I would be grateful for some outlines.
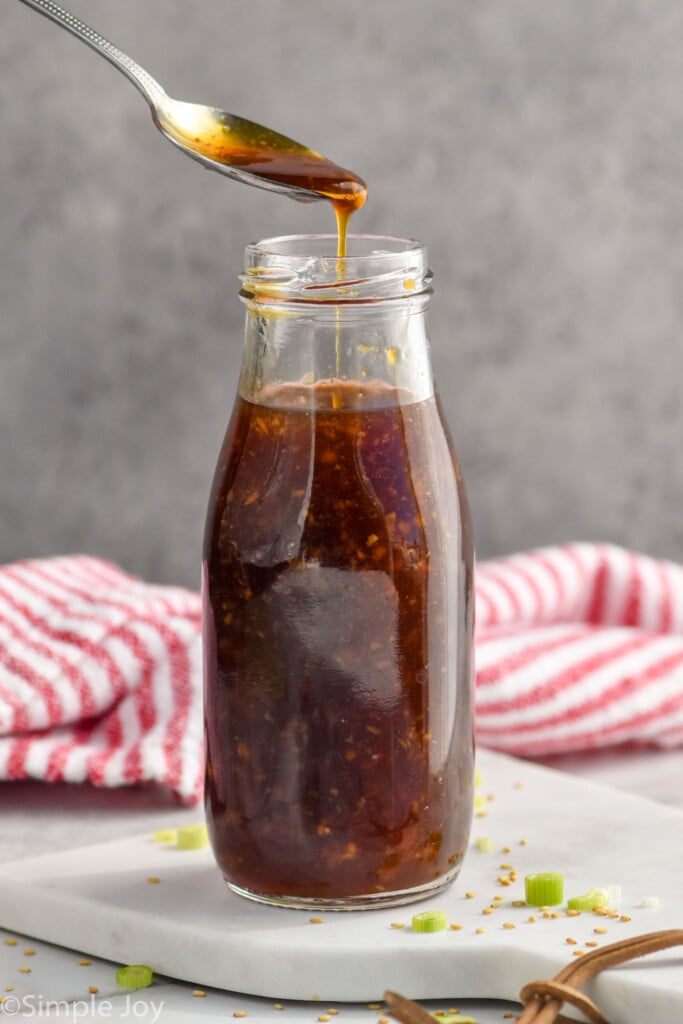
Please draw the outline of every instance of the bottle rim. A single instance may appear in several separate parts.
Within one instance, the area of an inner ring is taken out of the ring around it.
[[[431,294],[432,273],[428,266],[426,246],[417,239],[371,234],[349,234],[347,241],[347,254],[343,257],[336,256],[337,234],[303,234],[278,236],[251,243],[245,249],[244,271],[240,277],[243,298],[258,302],[295,302],[343,305],[422,297],[422,301]]]

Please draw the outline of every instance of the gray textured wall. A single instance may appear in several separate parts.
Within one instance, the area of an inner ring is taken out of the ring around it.
[[[415,235],[427,241],[437,278],[432,315],[434,355],[449,418],[469,487],[480,557],[566,539],[609,539],[669,557],[683,558],[683,414],[680,397],[683,376],[683,5],[677,0],[377,0],[252,0],[247,4],[217,0],[71,0],[71,8],[142,62],[178,98],[214,103],[289,133],[364,174],[371,190],[367,207],[356,219],[357,230]],[[216,454],[233,399],[243,326],[235,282],[245,242],[271,234],[332,229],[331,212],[322,204],[304,206],[226,181],[177,153],[153,128],[143,99],[108,64],[16,0],[4,0],[0,17],[0,560],[77,550],[99,553],[148,578],[197,584],[205,503]]]

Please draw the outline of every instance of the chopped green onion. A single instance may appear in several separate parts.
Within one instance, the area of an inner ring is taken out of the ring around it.
[[[476,847],[480,853],[490,853],[494,851],[495,847],[494,841],[490,838],[486,837],[480,837],[475,842]]]
[[[130,965],[119,968],[116,973],[116,983],[121,987],[131,989],[140,989],[148,987],[152,984],[153,978],[153,972],[151,968],[145,965]]]
[[[185,850],[196,850],[201,849],[208,844],[208,836],[206,824],[196,824],[180,827],[177,832],[177,844],[180,849]]]
[[[162,829],[154,832],[153,837],[154,841],[158,843],[174,843],[177,839],[177,829]]]
[[[475,788],[481,787],[483,779],[482,780],[482,775],[479,769],[475,769],[474,778],[474,784]]]
[[[659,907],[661,902],[659,896],[651,896],[643,899],[640,904],[640,908],[651,909],[655,909]]]
[[[525,897],[527,905],[542,906],[550,906],[562,903],[563,899],[563,874],[555,872],[545,872],[525,876]]]
[[[432,1014],[432,1015],[436,1021],[440,1022],[440,1024],[478,1024],[477,1020],[472,1017],[459,1014],[437,1013]]]
[[[484,796],[478,793],[475,793],[474,800],[474,805],[473,803],[475,809],[480,809],[486,805],[486,800]]]
[[[425,911],[414,915],[412,918],[412,929],[417,932],[430,933],[440,931],[445,929],[447,924],[447,919],[446,914],[442,911]]]
[[[567,899],[567,907],[572,910],[587,911],[593,910],[597,907],[603,907],[608,905],[610,901],[609,892],[603,888],[592,888],[585,894]]]

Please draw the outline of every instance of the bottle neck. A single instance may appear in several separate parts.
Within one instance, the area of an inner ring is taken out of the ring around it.
[[[241,295],[246,307],[246,328],[240,388],[242,398],[258,404],[340,408],[412,403],[432,398],[434,390],[428,338],[427,307],[431,291],[431,279],[423,246],[403,240],[381,239],[401,247],[340,260],[272,251],[272,243],[313,247],[323,236],[308,237],[304,239],[270,239],[271,249],[249,247]]]
[[[240,395],[247,400],[259,404],[279,404],[286,391],[292,396],[296,390],[298,403],[306,406],[317,388],[318,398],[335,383],[358,405],[406,404],[431,398],[434,391],[427,332],[426,310],[410,308],[393,308],[382,313],[368,308],[339,307],[324,311],[320,309],[283,313],[260,304],[247,310],[244,351],[240,383]]]

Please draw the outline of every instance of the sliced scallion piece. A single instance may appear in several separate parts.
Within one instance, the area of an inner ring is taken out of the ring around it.
[[[432,1015],[439,1024],[478,1024],[477,1020],[473,1017],[460,1014],[434,1013]]]
[[[177,829],[161,829],[154,832],[153,837],[154,841],[158,843],[172,843],[177,841]]]
[[[555,872],[543,872],[525,876],[525,900],[528,905],[541,906],[550,906],[557,905],[563,902],[563,874]]]
[[[186,850],[196,850],[201,849],[208,844],[208,836],[206,824],[197,824],[179,827],[177,831],[177,843],[179,849]]]
[[[431,911],[424,911],[412,916],[412,929],[417,932],[430,933],[445,930],[447,923],[447,915],[442,911],[435,910]]]
[[[128,965],[118,969],[116,973],[116,983],[121,987],[131,989],[140,989],[145,988],[151,985],[153,980],[153,972],[151,968],[146,965]]]
[[[597,887],[589,889],[585,894],[570,898],[566,901],[568,909],[583,911],[590,911],[596,908],[607,906],[610,901],[609,893],[606,889]]]

